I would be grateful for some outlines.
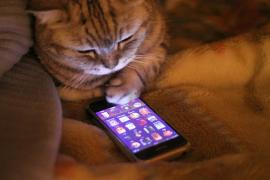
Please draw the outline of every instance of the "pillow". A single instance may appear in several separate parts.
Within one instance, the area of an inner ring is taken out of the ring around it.
[[[22,0],[1,0],[0,3],[0,77],[7,71],[12,68],[12,66],[20,60],[23,55],[27,53],[32,44],[31,30],[30,23],[30,18],[27,14],[25,10],[26,5],[26,1]]]

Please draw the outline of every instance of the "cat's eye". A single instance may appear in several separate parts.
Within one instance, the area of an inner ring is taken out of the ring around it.
[[[131,36],[128,36],[128,37],[124,39],[119,42],[118,43],[118,49],[123,49],[127,42],[128,42],[133,38],[132,34]]]
[[[95,58],[96,54],[95,50],[91,50],[93,49],[89,50],[78,50],[79,53],[87,55],[93,58]]]
[[[133,38],[132,34],[131,36],[129,36],[126,38],[120,41],[122,42],[126,42]]]

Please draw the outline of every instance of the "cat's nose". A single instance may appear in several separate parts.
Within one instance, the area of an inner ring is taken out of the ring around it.
[[[118,62],[119,61],[106,59],[104,61],[103,59],[103,64],[106,68],[111,69],[115,68],[117,66]]]

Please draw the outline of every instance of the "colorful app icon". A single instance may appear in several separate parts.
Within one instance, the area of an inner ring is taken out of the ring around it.
[[[137,102],[133,104],[133,107],[137,108],[142,106],[143,105],[139,102]]]
[[[143,128],[145,132],[149,134],[151,132],[146,128],[147,127]]]
[[[149,134],[150,133],[155,131],[155,129],[151,126],[146,126],[145,128],[144,126],[144,131]]]
[[[157,121],[153,123],[155,127],[159,130],[166,127],[164,124],[159,121]]]
[[[147,145],[151,143],[153,141],[148,137],[140,139],[141,144],[143,145]]]
[[[146,108],[143,108],[139,109],[140,114],[145,115],[149,114],[150,113],[148,109]]]
[[[154,116],[149,116],[147,119],[151,122],[153,122],[157,120],[158,119]]]
[[[162,139],[162,137],[159,133],[155,132],[156,133],[152,133],[151,136],[152,136],[154,140],[158,141]]]
[[[124,139],[129,140],[133,139],[130,137],[132,136],[126,135],[128,136],[124,136]]]
[[[115,119],[112,119],[108,120],[108,121],[110,125],[111,126],[115,126],[119,124]]]
[[[109,109],[110,113],[110,114],[115,115],[121,112],[120,111],[118,108],[114,107],[113,107]]]
[[[126,106],[122,106],[122,109],[127,110],[131,109],[129,108],[131,107],[124,105]]]
[[[110,116],[108,112],[103,112],[101,113],[104,118],[109,118]]]
[[[131,113],[130,116],[133,120],[134,119],[141,117],[140,116],[139,114],[134,112],[135,113]]]
[[[122,127],[120,126],[116,128],[116,130],[118,134],[122,134],[126,132],[126,130]]]
[[[141,126],[143,126],[147,124],[147,121],[144,119],[140,119],[136,120],[137,124]]]
[[[133,131],[135,136],[137,137],[141,137],[142,135],[142,131],[140,130],[135,129],[134,131]]]
[[[147,128],[149,132],[154,132],[155,131],[154,127],[150,126],[145,127]]]
[[[136,142],[131,142],[131,146],[134,148],[138,148],[142,145],[140,143],[135,141]]]
[[[172,135],[174,133],[172,131],[168,130],[164,130],[163,133],[164,136],[167,137]]]
[[[119,117],[119,120],[122,122],[126,122],[130,120],[129,117],[125,116],[121,116],[123,117]]]
[[[136,126],[132,123],[128,123],[124,126],[128,129],[131,130],[136,128]]]

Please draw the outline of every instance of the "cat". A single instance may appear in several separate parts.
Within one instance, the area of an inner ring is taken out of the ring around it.
[[[105,94],[108,102],[119,104],[124,104],[135,98],[140,96],[141,92],[152,83],[159,73],[160,69],[166,58],[166,49],[167,43],[166,24],[164,18],[157,1],[153,0],[69,0],[64,2],[62,8],[42,9],[31,11],[36,18],[35,27],[35,49],[42,63],[47,70],[59,83],[59,94],[62,99],[74,101],[88,99]]]

